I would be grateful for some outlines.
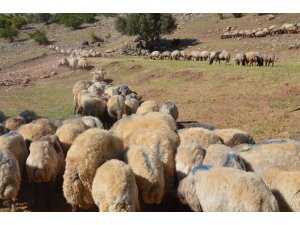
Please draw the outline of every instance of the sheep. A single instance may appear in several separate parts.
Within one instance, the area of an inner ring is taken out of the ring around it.
[[[72,210],[75,211],[78,206],[82,208],[90,208],[94,202],[91,194],[92,190],[92,184],[97,168],[103,164],[107,160],[119,158],[123,150],[123,140],[112,132],[97,128],[91,128],[79,135],[74,141],[67,154],[65,171],[63,177],[63,193],[68,203],[72,205]]]
[[[194,187],[196,188],[196,192],[202,211],[206,212],[213,211],[241,211],[246,212],[267,211],[279,211],[278,205],[276,200],[272,193],[263,182],[261,178],[250,172],[245,172],[245,171],[232,168],[221,167],[217,168],[212,167],[204,169],[200,168],[194,171],[193,172]]]
[[[114,86],[116,87],[109,87],[106,89],[105,89],[104,93],[111,97],[112,96],[120,94],[118,92],[119,86]]]
[[[204,148],[207,148],[209,145],[214,144],[223,144],[223,140],[212,131],[202,128],[197,127],[195,128],[187,128],[179,130],[178,133],[180,140],[181,143],[185,142],[189,142],[192,141],[196,142]]]
[[[56,127],[52,122],[50,119],[46,118],[41,118],[34,120],[30,123],[37,124],[39,124],[43,126],[43,129],[48,131],[48,132],[52,134],[55,133],[56,129]]]
[[[37,120],[38,119],[38,115],[33,111],[27,110],[25,110],[18,115],[22,117],[25,119],[26,123],[29,123],[33,121],[33,120]]]
[[[97,117],[89,116],[83,116],[82,118],[81,116],[81,121],[89,128],[103,128],[103,124]]]
[[[59,66],[69,66],[69,63],[66,57],[64,57],[60,59],[58,63]]]
[[[181,60],[185,60],[187,57],[187,56],[184,51],[180,51],[180,55],[179,59]]]
[[[264,143],[254,145],[246,146],[240,150],[240,155],[243,160],[248,171],[252,171],[259,174],[265,169],[271,166],[279,166],[288,167],[292,169],[295,168],[295,169],[300,168],[300,153],[299,148],[300,150],[300,144],[299,142],[287,139],[281,139],[277,140],[271,140]]]
[[[92,187],[92,196],[95,203],[98,207],[100,212],[120,212],[124,211],[129,212],[140,211],[140,208],[138,196],[138,190],[135,177],[133,171],[130,166],[119,160],[112,159],[106,162],[97,169],[93,182]]]
[[[98,95],[102,95],[107,87],[107,84],[103,82],[98,82],[98,81],[96,82],[90,86],[87,90],[88,90],[88,92],[97,94]]]
[[[78,57],[77,65],[78,67],[84,69],[88,68],[89,64],[89,63],[86,58],[80,57],[79,59]]]
[[[133,93],[133,94],[137,94],[137,93],[131,90],[128,86],[129,85],[123,84],[119,86],[117,90],[118,94],[126,96]]]
[[[172,60],[179,60],[180,56],[180,51],[179,50],[175,50],[171,53],[170,58]]]
[[[190,59],[193,61],[199,61],[201,55],[199,51],[194,51],[190,53]]]
[[[126,114],[126,115],[130,115],[136,113],[137,110],[139,106],[139,104],[138,100],[137,100],[134,98],[133,98],[128,95],[127,95],[125,100]]]
[[[278,167],[271,167],[261,172],[261,176],[263,180],[268,187],[270,189],[277,200],[279,207],[280,211],[287,211],[300,212],[300,197],[299,193],[300,187],[300,179],[299,181],[300,173],[300,169],[293,169]]]
[[[178,148],[179,141],[178,137],[175,132],[171,131],[163,130],[165,131],[154,129],[145,129],[141,128],[136,130],[123,139],[124,141],[124,146],[126,147],[131,145],[135,145],[144,146],[148,148],[154,152],[158,154],[160,161],[162,162],[164,171],[165,187],[166,192],[169,192],[172,188],[174,184],[175,167],[175,163],[174,159],[177,146]]]
[[[73,69],[75,69],[77,67],[78,63],[78,59],[74,57],[68,57],[67,59],[69,66]]]
[[[94,74],[93,77],[92,81],[93,83],[100,82],[104,80],[104,77],[105,73],[103,69],[96,69],[90,73]]]
[[[140,196],[143,201],[148,204],[160,204],[162,200],[164,193],[164,189],[165,183],[162,164],[156,151],[153,151],[148,148],[144,146],[134,145],[130,145],[124,156],[124,160],[132,169],[135,176],[137,186],[139,190]]]
[[[77,119],[77,120],[63,124],[62,126],[58,128],[55,134],[58,138],[61,144],[62,150],[63,148],[64,157],[66,157],[67,153],[76,137],[80,134],[87,130],[87,127],[82,120]]]
[[[9,150],[1,149],[0,152],[0,199],[2,200],[6,200],[10,199],[11,201],[11,210],[13,213],[16,209],[15,206],[15,202],[19,192],[21,183],[21,176],[19,166],[17,160],[14,156]]]
[[[275,55],[268,55],[264,56],[265,67],[266,66],[268,66],[269,68],[270,64],[273,66],[274,66],[275,59],[276,61]]]
[[[140,114],[142,115],[146,114],[150,112],[157,112],[159,111],[159,107],[158,103],[154,100],[146,100],[148,101],[144,101],[139,107],[136,112],[136,114]]]
[[[207,51],[203,51],[201,52],[200,53],[200,58],[205,61],[208,59],[209,59],[210,55],[211,54]]]
[[[13,131],[15,130],[22,125],[26,123],[25,119],[23,117],[19,116],[13,116],[15,117],[11,117],[6,120],[5,120],[4,124],[6,129],[9,131]]]
[[[259,54],[261,53],[255,52],[251,51],[253,52],[246,52],[245,55],[246,56],[245,60],[245,64],[253,66],[253,63],[257,63],[260,66],[264,65],[263,64],[263,57]]]
[[[155,60],[155,59],[159,59],[160,58],[160,54],[162,54],[158,51],[154,51],[150,54],[149,58]]]
[[[121,95],[113,95],[107,102],[107,111],[109,116],[115,120],[118,120],[122,118],[123,114],[126,114],[125,100],[123,96]]]
[[[181,181],[184,177],[186,177],[191,170],[193,168],[199,165],[203,165],[203,160],[206,154],[206,151],[198,144],[194,142],[183,142],[185,143],[179,145],[176,152],[175,159],[175,166],[177,177],[177,182]]]
[[[171,54],[171,52],[169,51],[165,51],[161,53],[163,54],[160,55],[160,59],[169,59]]]
[[[220,61],[223,60],[225,60],[227,64],[230,60],[230,53],[227,51],[223,51],[221,52],[217,52],[212,56],[210,57],[209,64],[210,66],[213,62],[214,61],[218,62],[216,61],[218,61],[220,65]]]
[[[25,164],[27,156],[28,158],[28,153],[26,144],[22,136],[16,132],[14,131],[12,131],[8,133],[1,136],[0,137],[0,149],[5,149],[11,152],[15,157],[17,159],[20,170],[21,175],[22,174]]]
[[[238,53],[235,58],[236,65],[240,65],[245,66],[246,55],[243,53]]]
[[[178,110],[176,104],[169,100],[165,102],[161,105],[161,106],[159,110],[159,112],[170,114],[174,119],[176,121],[178,117]]]
[[[92,82],[85,80],[81,80],[77,82],[76,83],[73,87],[72,90],[73,97],[74,109],[74,113],[75,115],[78,107],[78,95],[80,91],[84,90],[88,90],[88,89],[92,84]]]
[[[42,182],[55,182],[58,177],[63,175],[64,168],[65,164],[63,153],[63,151],[56,135],[47,135],[37,140],[32,142],[29,149],[30,153],[26,161],[26,169],[29,182],[41,183]]]
[[[229,129],[215,129],[213,132],[218,136],[224,141],[224,145],[226,145],[230,147],[233,147],[237,145],[245,143],[246,144],[255,144],[255,142],[251,135],[246,132],[239,129],[236,129],[233,128]]]

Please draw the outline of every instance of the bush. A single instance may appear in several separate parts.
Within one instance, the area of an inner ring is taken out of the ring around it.
[[[23,26],[27,24],[27,22],[25,18],[26,17],[20,16],[15,16],[14,17],[13,16],[11,20],[12,24],[12,27],[17,29],[21,29]]]
[[[90,32],[90,37],[92,42],[94,43],[97,42],[104,42],[104,40],[100,37],[98,37],[93,31],[91,34]]]
[[[8,26],[11,26],[12,22],[11,24],[11,17],[3,15],[0,15],[0,28],[4,28]]]
[[[2,30],[0,32],[0,37],[6,39],[7,39],[11,42],[13,42],[15,38],[16,37],[17,37],[19,33],[18,30],[11,26],[7,26]]]
[[[106,17],[116,17],[119,15],[116,13],[100,13],[100,15],[102,15]]]
[[[45,23],[49,22],[49,21],[52,16],[50,13],[39,13],[37,14],[32,14],[34,15],[33,18],[33,22],[38,23]]]
[[[49,42],[44,31],[36,30],[34,31],[36,32],[30,33],[29,32],[29,37],[39,44],[42,45],[50,44],[49,43]]]
[[[95,22],[95,18],[96,14],[90,13],[84,13],[80,14],[76,14],[82,19],[83,23],[93,23]]]
[[[240,18],[244,15],[242,13],[232,13],[234,18]]]
[[[74,30],[78,29],[83,23],[83,19],[79,16],[75,14],[59,14],[58,17],[58,23],[65,25],[67,27],[69,27]]]

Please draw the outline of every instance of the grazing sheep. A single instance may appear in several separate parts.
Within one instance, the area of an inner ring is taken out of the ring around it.
[[[180,51],[180,55],[179,59],[181,60],[185,60],[187,57],[187,56],[184,51]]]
[[[246,55],[243,53],[238,53],[235,58],[235,61],[237,65],[240,65],[245,66]]]
[[[219,167],[221,168],[210,168],[206,170],[199,169],[194,172],[194,179],[197,196],[203,212],[209,212],[211,211],[216,212],[237,211],[248,212],[254,212],[261,211],[266,212],[275,211],[279,211],[277,201],[271,192],[260,178],[253,173],[235,169],[233,168]]]
[[[206,152],[201,146],[194,142],[186,142],[184,143],[179,145],[176,152],[175,159],[175,165],[177,177],[177,182],[181,181],[184,177],[186,177],[191,170],[195,167],[203,164],[203,160],[206,154]]]
[[[87,127],[82,120],[77,119],[72,122],[71,121],[64,124],[60,127],[57,130],[55,134],[58,138],[61,144],[61,146],[63,150],[64,155],[66,158],[67,153],[76,137],[80,134],[87,130]]]
[[[115,120],[118,120],[122,118],[123,114],[126,114],[126,110],[125,101],[124,97],[121,95],[113,95],[107,102],[107,111],[109,116]]]
[[[103,124],[98,118],[91,116],[83,116],[81,119],[84,124],[89,128],[102,128],[103,130]]]
[[[65,164],[63,153],[63,151],[58,140],[57,136],[53,135],[48,135],[43,137],[36,141],[32,142],[29,149],[30,153],[26,161],[26,169],[29,182],[41,183],[42,182],[50,182],[54,183],[58,177],[63,175],[64,168]]]
[[[75,211],[78,206],[82,208],[90,208],[94,202],[92,196],[92,184],[97,168],[101,166],[107,160],[119,158],[123,150],[123,142],[121,138],[113,133],[99,128],[91,128],[79,135],[74,141],[67,154],[66,161],[66,166],[64,175],[63,190],[64,195],[68,203],[72,205],[72,210]]]
[[[139,101],[137,99],[133,98],[132,98],[128,95],[127,95],[125,100],[126,114],[126,115],[130,115],[136,113],[137,110],[139,106]]]
[[[276,61],[275,55],[266,55],[264,58],[265,66],[268,66],[269,68],[270,64],[273,66],[274,66],[275,59]]]
[[[75,115],[78,107],[78,95],[80,91],[84,90],[88,90],[88,89],[92,84],[92,82],[85,80],[81,80],[77,82],[76,83],[73,87],[72,90],[73,97],[74,109],[74,113]]]
[[[214,62],[212,61],[216,61],[217,62],[218,61],[220,65],[220,61],[223,60],[225,60],[227,64],[230,60],[230,53],[227,51],[218,52],[220,51],[216,52],[215,54],[211,55],[209,62],[209,66],[210,65]]]
[[[300,168],[300,142],[295,141],[287,139],[278,139],[280,140],[274,139],[276,140],[271,140],[264,143],[253,145],[248,146],[240,150],[240,157],[244,160],[247,171],[253,171],[259,175],[262,171],[271,166],[277,166],[288,167],[292,169],[295,168],[295,169]]]
[[[263,58],[260,54],[259,52],[255,52],[251,51],[253,52],[246,52],[245,54],[246,58],[245,59],[245,63],[246,65],[250,65],[253,66],[253,63],[257,63],[258,66],[263,66]]]
[[[26,123],[25,119],[23,117],[19,116],[13,116],[15,117],[11,117],[6,120],[5,120],[4,124],[6,129],[9,131],[13,131],[15,130],[22,125]]]
[[[179,60],[180,56],[180,51],[176,50],[175,50],[171,53],[170,58],[172,60]]]
[[[148,129],[138,128],[125,138],[123,139],[125,147],[132,145],[137,145],[149,148],[149,149],[158,154],[159,160],[162,162],[164,171],[165,187],[166,192],[169,192],[172,188],[174,184],[175,167],[175,163],[174,159],[176,150],[178,146],[179,142],[178,135],[177,137],[176,133],[170,130],[169,131],[165,130],[163,131],[155,129]]]
[[[140,196],[143,201],[148,204],[160,204],[162,200],[164,193],[164,186],[165,184],[163,172],[163,167],[158,154],[156,151],[153,151],[146,147],[142,146],[135,145],[131,145],[127,151],[124,157],[124,161],[131,167],[135,176],[137,186],[139,190]]]
[[[73,57],[68,57],[67,60],[69,65],[72,69],[76,69],[77,65],[78,65],[78,61],[77,58]]]
[[[280,211],[287,211],[300,212],[300,179],[299,181],[300,173],[300,169],[292,169],[277,167],[271,167],[261,172],[261,176],[263,180],[268,187],[270,189],[277,200],[279,207]]]
[[[218,136],[224,141],[224,145],[226,145],[230,147],[233,147],[240,144],[255,144],[255,142],[253,138],[246,132],[238,129],[234,129],[233,128],[229,129],[215,129],[213,132]]]
[[[166,113],[172,116],[174,119],[176,121],[178,117],[178,111],[177,107],[174,102],[170,101],[165,101],[167,102],[164,102],[161,106],[159,110],[159,112]]]
[[[142,115],[146,114],[150,112],[157,112],[159,111],[159,107],[158,103],[154,100],[146,100],[148,101],[144,101],[137,110],[136,114],[140,114]]]
[[[60,59],[58,65],[61,66],[69,66],[69,63],[66,57],[64,57]]]
[[[160,52],[158,51],[154,51],[150,54],[149,58],[155,60],[160,58]]]
[[[169,51],[165,51],[163,52],[162,52],[161,56],[160,54],[160,59],[170,59],[171,52]]]
[[[79,59],[78,57],[77,65],[78,67],[84,69],[88,68],[89,64],[89,63],[86,58],[80,57]]]
[[[135,177],[133,171],[130,166],[121,161],[112,159],[108,161],[99,167],[96,172],[93,182],[92,187],[92,196],[95,203],[98,207],[100,212],[131,212],[140,211],[139,201],[138,197],[138,190]]]
[[[21,135],[14,131],[12,131],[8,133],[1,136],[0,137],[0,149],[5,149],[11,152],[15,157],[17,159],[21,174],[22,174],[26,160],[26,159],[28,156],[28,152],[27,147],[23,138]]]
[[[50,130],[48,126],[41,125],[43,124],[33,123],[28,123],[30,124],[25,124],[20,126],[16,131],[23,136],[24,139],[27,146],[28,148],[32,141],[36,141],[42,137],[49,134],[54,134],[55,132],[55,130],[51,129]]]
[[[202,51],[201,53],[200,51],[200,56],[201,60],[204,60],[205,61],[210,58],[210,53],[207,51]]]
[[[102,82],[104,79],[105,73],[103,69],[96,69],[91,73],[94,74],[93,77],[92,82],[94,83],[98,82]]]
[[[3,149],[1,150],[0,151],[0,199],[2,200],[6,200],[10,199],[11,201],[11,211],[13,212],[16,210],[15,205],[16,198],[17,198],[20,187],[21,182],[21,178],[19,166],[17,160],[11,152],[7,150]]]
[[[26,123],[29,123],[33,121],[33,120],[37,120],[38,119],[38,115],[33,111],[27,110],[25,110],[18,115],[22,117],[25,119]]]
[[[198,51],[194,51],[190,53],[189,58],[193,61],[199,61],[201,56],[201,53]]]
[[[202,128],[197,128],[187,128],[179,130],[178,133],[180,140],[181,143],[193,141],[196,142],[204,148],[207,148],[209,145],[214,144],[222,144],[223,142],[223,140],[212,131]]]

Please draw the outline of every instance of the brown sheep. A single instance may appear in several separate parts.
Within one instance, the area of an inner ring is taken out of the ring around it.
[[[10,131],[14,131],[15,130],[20,126],[26,123],[25,119],[23,117],[19,116],[13,116],[15,117],[11,117],[7,119],[4,123],[6,130]]]

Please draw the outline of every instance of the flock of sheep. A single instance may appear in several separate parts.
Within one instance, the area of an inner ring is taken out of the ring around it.
[[[168,196],[180,205],[187,205],[192,211],[300,211],[300,139],[277,139],[256,143],[249,133],[238,129],[216,129],[196,123],[191,127],[188,123],[176,122],[179,115],[178,109],[174,102],[166,101],[161,106],[154,100],[144,100],[125,84],[113,86],[105,82],[103,70],[95,70],[92,80],[80,80],[73,86],[74,112],[78,117],[64,120],[50,120],[46,118],[38,118],[33,112],[25,111],[18,116],[7,117],[0,111],[0,197],[2,201],[11,200],[11,210],[15,211],[15,204],[19,193],[25,183],[40,185],[51,184],[49,191],[56,187],[63,190],[64,199],[72,206],[72,211],[76,211],[80,208],[89,209],[95,205],[102,211],[143,211],[145,205],[157,205],[164,204]]]
[[[269,35],[271,36],[281,34],[290,34],[299,33],[300,31],[300,23],[296,24],[293,24],[287,23],[280,26],[272,25],[270,27],[266,28],[261,28],[249,30],[231,30],[231,27],[228,27],[226,32],[225,32],[221,35],[221,39],[234,38],[256,38],[265,37]]]
[[[175,60],[179,60],[200,61],[204,61],[208,60],[210,66],[214,61],[216,62],[225,61],[227,64],[231,58],[230,52],[224,50],[222,51],[216,51],[212,52],[206,51],[193,51],[187,55],[184,51],[175,50],[171,52],[167,51],[162,52],[156,51],[151,52],[149,58],[155,60],[168,60],[166,59]],[[259,52],[250,51],[252,52],[238,53],[234,59],[236,65],[240,65],[244,66],[246,65],[253,66],[254,63],[258,66],[270,66],[270,65],[274,66],[274,63],[277,59],[274,54],[272,55],[269,54],[263,55]]]

